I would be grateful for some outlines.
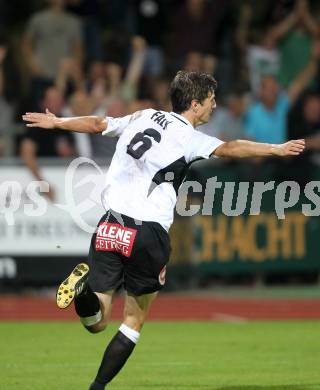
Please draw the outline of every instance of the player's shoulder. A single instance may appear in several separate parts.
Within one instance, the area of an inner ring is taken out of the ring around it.
[[[130,120],[132,121],[137,119],[143,116],[151,115],[149,114],[153,111],[155,111],[151,108],[147,108],[149,109],[138,110],[130,114]]]
[[[151,127],[153,123],[157,127],[155,128],[161,127],[164,131],[171,130],[169,135],[173,136],[175,134],[179,137],[188,138],[195,130],[191,124],[182,116],[173,112],[158,110],[153,108],[150,108],[139,111],[132,114],[129,123],[131,124],[137,123],[137,126],[141,120],[144,124],[149,123]]]
[[[148,108],[146,109],[140,110],[135,112],[133,115],[134,118],[137,118],[143,116],[149,116],[153,114],[156,110],[152,108]]]
[[[135,121],[135,120],[140,118],[154,120],[157,122],[157,117],[158,119],[159,117],[158,122],[164,119],[165,117],[168,121],[169,117],[169,113],[165,111],[153,109],[154,108],[149,108],[139,111],[137,111],[131,115],[131,120],[129,121]]]
[[[180,135],[184,137],[188,134],[194,130],[193,126],[182,116],[173,112],[164,111],[160,110],[153,110],[151,118],[154,122],[158,123],[166,130],[171,130],[170,133],[175,133]]]
[[[168,113],[172,122],[175,126],[175,127],[179,128],[185,132],[191,133],[191,132],[195,131],[194,127],[191,124],[185,117],[181,115],[174,112],[169,112],[171,113]]]
[[[152,108],[148,108],[140,111],[137,112],[141,112],[141,114],[148,116],[150,115],[151,116],[158,112],[162,114],[168,114],[167,112],[160,110],[159,110]]]

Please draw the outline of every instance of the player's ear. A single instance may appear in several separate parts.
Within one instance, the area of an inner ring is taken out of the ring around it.
[[[198,110],[199,102],[196,100],[194,98],[191,102],[191,107],[192,111],[196,113]]]

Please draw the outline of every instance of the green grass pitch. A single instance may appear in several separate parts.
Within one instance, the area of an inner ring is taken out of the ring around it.
[[[107,388],[111,390],[176,390],[313,390],[320,389],[320,322],[312,321],[299,322],[264,322],[244,323],[176,322],[162,323],[150,322],[146,324],[137,348],[125,367]],[[88,390],[89,383],[95,374],[106,344],[117,329],[118,324],[114,323],[103,333],[96,335],[89,334],[78,323],[56,323],[0,323],[0,390]]]

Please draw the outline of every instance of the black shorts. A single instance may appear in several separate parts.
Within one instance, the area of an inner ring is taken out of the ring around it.
[[[168,263],[171,249],[169,235],[161,225],[155,222],[137,221],[127,216],[109,210],[100,220],[96,231],[92,237],[88,260],[90,268],[89,283],[92,289],[97,292],[104,292],[116,289],[122,284],[129,293],[136,295],[148,294],[159,290],[165,285],[166,264]]]

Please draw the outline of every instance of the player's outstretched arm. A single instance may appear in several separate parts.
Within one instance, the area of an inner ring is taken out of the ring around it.
[[[47,129],[53,129],[53,128],[66,130],[84,133],[100,133],[104,131],[107,127],[107,119],[95,116],[87,116],[77,117],[63,118],[57,117],[53,114],[47,109],[45,113],[27,113],[22,116],[22,119],[26,122],[28,122],[26,126],[29,127],[37,127]]]
[[[214,155],[221,157],[234,158],[257,157],[261,157],[276,156],[281,157],[292,156],[296,156],[300,154],[304,151],[305,147],[305,139],[300,139],[298,140],[292,140],[282,144],[275,144],[259,143],[251,141],[243,140],[238,140],[226,142],[218,147],[214,152]]]

